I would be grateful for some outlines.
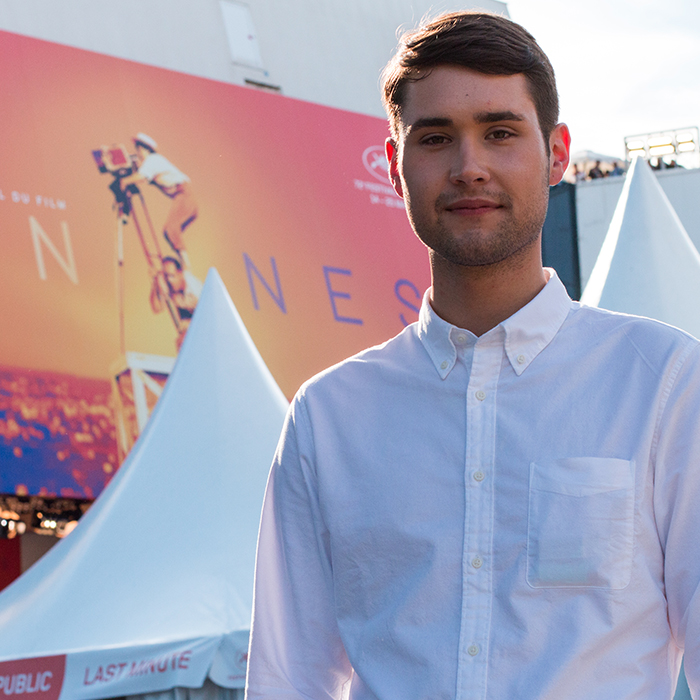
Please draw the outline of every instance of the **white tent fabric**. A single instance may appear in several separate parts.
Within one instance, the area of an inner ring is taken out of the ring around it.
[[[223,688],[242,688],[245,675],[257,530],[267,475],[288,404],[251,340],[215,269],[209,273],[196,313],[171,376],[148,425],[122,467],[73,532],[0,595],[0,689],[6,694],[32,693],[43,700],[77,700],[151,693],[178,687],[201,688],[207,677]]]
[[[581,165],[588,164],[588,163],[592,164],[598,161],[610,164],[622,161],[619,157],[606,155],[589,150],[583,150],[572,154],[571,157],[571,162]]]
[[[215,684],[207,678],[202,688],[191,689],[187,688],[176,688],[166,691],[128,696],[124,700],[244,700],[244,689],[235,689],[223,688]]]
[[[680,328],[696,336],[700,336],[700,256],[649,166],[644,160],[638,158],[633,163],[629,171],[606,237],[581,299],[582,303],[621,312],[650,317]]]

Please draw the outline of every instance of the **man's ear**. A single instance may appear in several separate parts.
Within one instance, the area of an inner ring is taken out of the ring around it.
[[[388,163],[388,174],[394,189],[398,196],[403,198],[403,193],[401,181],[398,171],[397,157],[398,155],[398,148],[394,139],[389,137],[385,142],[385,152]]]
[[[549,139],[550,151],[550,168],[549,185],[557,185],[562,179],[568,167],[569,162],[571,138],[567,125],[563,123],[558,123],[551,132]]]

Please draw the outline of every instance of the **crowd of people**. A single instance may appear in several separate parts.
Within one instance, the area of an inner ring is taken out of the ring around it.
[[[609,163],[596,160],[593,166],[586,169],[586,166],[573,163],[571,171],[567,178],[570,182],[575,183],[624,175],[626,171],[626,164],[615,161]],[[682,167],[674,158],[667,162],[660,157],[650,159],[650,166],[655,170],[662,170]]]
[[[576,183],[584,181],[624,175],[626,171],[618,161],[614,161],[611,165],[606,164],[604,165],[598,159],[593,166],[587,171],[574,162],[573,167],[573,179]]]
[[[656,159],[651,159],[650,164],[653,170],[659,170],[672,169],[679,168],[683,168],[683,166],[677,163],[677,162],[674,158],[667,162],[662,158],[654,158]]]

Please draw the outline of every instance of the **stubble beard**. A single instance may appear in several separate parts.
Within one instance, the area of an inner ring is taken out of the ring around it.
[[[470,196],[486,197],[500,205],[499,213],[493,213],[503,219],[493,228],[475,221],[471,226],[467,222],[456,232],[446,225],[441,215],[450,201],[456,201],[459,197],[440,195],[435,203],[436,218],[432,221],[425,220],[411,209],[409,201],[407,208],[411,224],[416,235],[429,249],[432,257],[437,256],[454,265],[465,267],[479,267],[508,262],[516,263],[520,255],[538,243],[546,215],[549,195],[549,183],[545,182],[542,196],[529,203],[524,212],[516,220],[513,214],[512,199],[505,193],[496,193],[481,192]],[[486,214],[485,219],[494,215]]]

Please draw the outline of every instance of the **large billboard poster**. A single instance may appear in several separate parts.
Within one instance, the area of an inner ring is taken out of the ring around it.
[[[390,189],[382,147],[387,125],[381,120],[7,33],[0,33],[0,213],[2,326],[0,330],[0,494],[94,498],[113,475],[154,404],[170,370],[208,269],[215,265],[264,360],[288,398],[312,374],[362,348],[385,340],[416,319],[420,298],[429,281],[425,250],[410,232],[401,201]]]

